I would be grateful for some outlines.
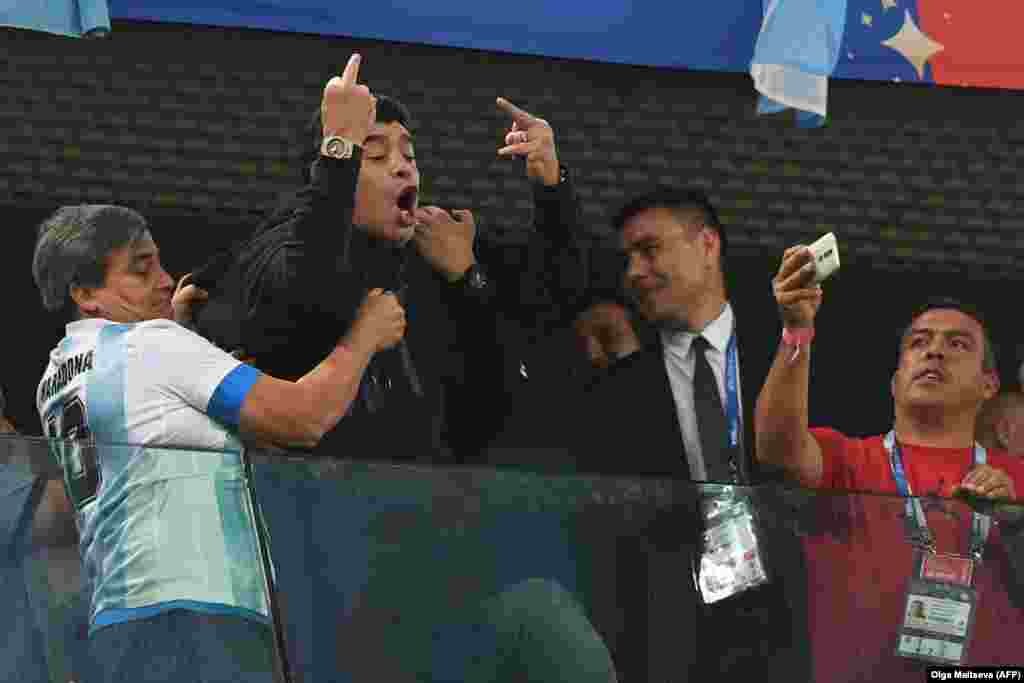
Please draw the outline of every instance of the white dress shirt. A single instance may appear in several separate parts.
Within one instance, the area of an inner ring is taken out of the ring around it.
[[[666,368],[675,402],[685,450],[692,479],[698,481],[707,481],[706,465],[702,452],[695,410],[693,384],[695,369],[695,356],[691,345],[697,334],[692,332],[663,330],[661,334]],[[726,403],[725,377],[727,345],[734,328],[734,313],[727,302],[720,315],[701,332],[710,344],[706,355],[716,379],[720,398],[723,404],[723,411],[727,410]],[[739,415],[741,445],[743,430],[742,392],[739,379],[739,361],[737,353],[737,397],[740,408]]]

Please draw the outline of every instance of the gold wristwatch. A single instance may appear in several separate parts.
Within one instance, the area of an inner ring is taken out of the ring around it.
[[[352,157],[355,145],[351,140],[338,136],[328,136],[323,139],[320,150],[321,155],[329,158],[340,159],[349,159]]]

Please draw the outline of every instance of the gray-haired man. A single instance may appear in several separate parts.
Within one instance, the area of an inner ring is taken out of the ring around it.
[[[271,680],[269,612],[252,510],[246,497],[240,453],[243,436],[286,446],[311,446],[345,414],[372,354],[396,344],[405,331],[404,311],[393,296],[375,290],[366,297],[352,329],[325,360],[296,382],[275,379],[243,363],[174,321],[174,282],[161,265],[159,251],[141,214],[118,206],[64,206],[41,225],[32,270],[47,309],[68,313],[67,333],[53,351],[37,392],[37,405],[45,433],[53,439],[54,453],[64,470],[67,495],[77,517],[84,568],[91,588],[90,637],[96,681],[188,681],[214,682]]]

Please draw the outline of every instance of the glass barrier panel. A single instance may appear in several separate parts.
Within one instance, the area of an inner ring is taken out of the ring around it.
[[[291,663],[307,680],[707,681],[709,672],[734,681],[747,674],[806,681],[925,681],[928,667],[960,661],[969,665],[1021,665],[1019,638],[1024,629],[1024,543],[1011,511],[989,533],[981,562],[947,556],[967,553],[973,509],[961,499],[919,499],[936,537],[936,553],[917,550],[907,539],[906,498],[868,493],[812,491],[793,487],[736,487],[663,480],[541,474],[518,469],[454,468],[295,458],[253,453],[257,492],[269,525]]]
[[[1024,630],[1024,528],[1022,507],[965,500],[819,491],[781,486],[751,487],[533,472],[518,468],[459,468],[305,458],[268,450],[240,454],[102,445],[90,454],[80,442],[0,437],[0,589],[6,609],[0,621],[0,681],[124,681],[129,667],[194,667],[182,681],[220,674],[222,680],[361,681],[654,681],[739,680],[748,675],[817,682],[926,680],[931,665],[1009,666],[1024,664],[1018,641]],[[927,549],[908,522],[918,506],[934,537]],[[130,472],[123,479],[88,479],[93,456],[110,471]],[[972,528],[984,539],[980,560],[971,555]],[[79,540],[72,509],[77,504],[83,539]]]

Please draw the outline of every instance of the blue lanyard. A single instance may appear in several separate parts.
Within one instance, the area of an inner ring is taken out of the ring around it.
[[[739,400],[738,395],[738,355],[735,328],[731,335],[726,349],[725,370],[726,409],[725,413],[728,429],[727,444],[731,449],[735,449],[739,446],[741,429]]]
[[[900,495],[908,498],[906,503],[907,517],[912,529],[912,540],[919,542],[931,551],[935,553],[935,542],[919,499],[913,496],[903,463],[902,450],[896,441],[895,432],[891,430],[884,439],[884,445],[889,456],[891,469]],[[981,561],[991,528],[991,517],[974,511],[972,515],[971,532],[969,544],[971,556],[977,561]],[[985,464],[987,460],[987,450],[976,442],[973,453],[973,461],[975,465]]]

